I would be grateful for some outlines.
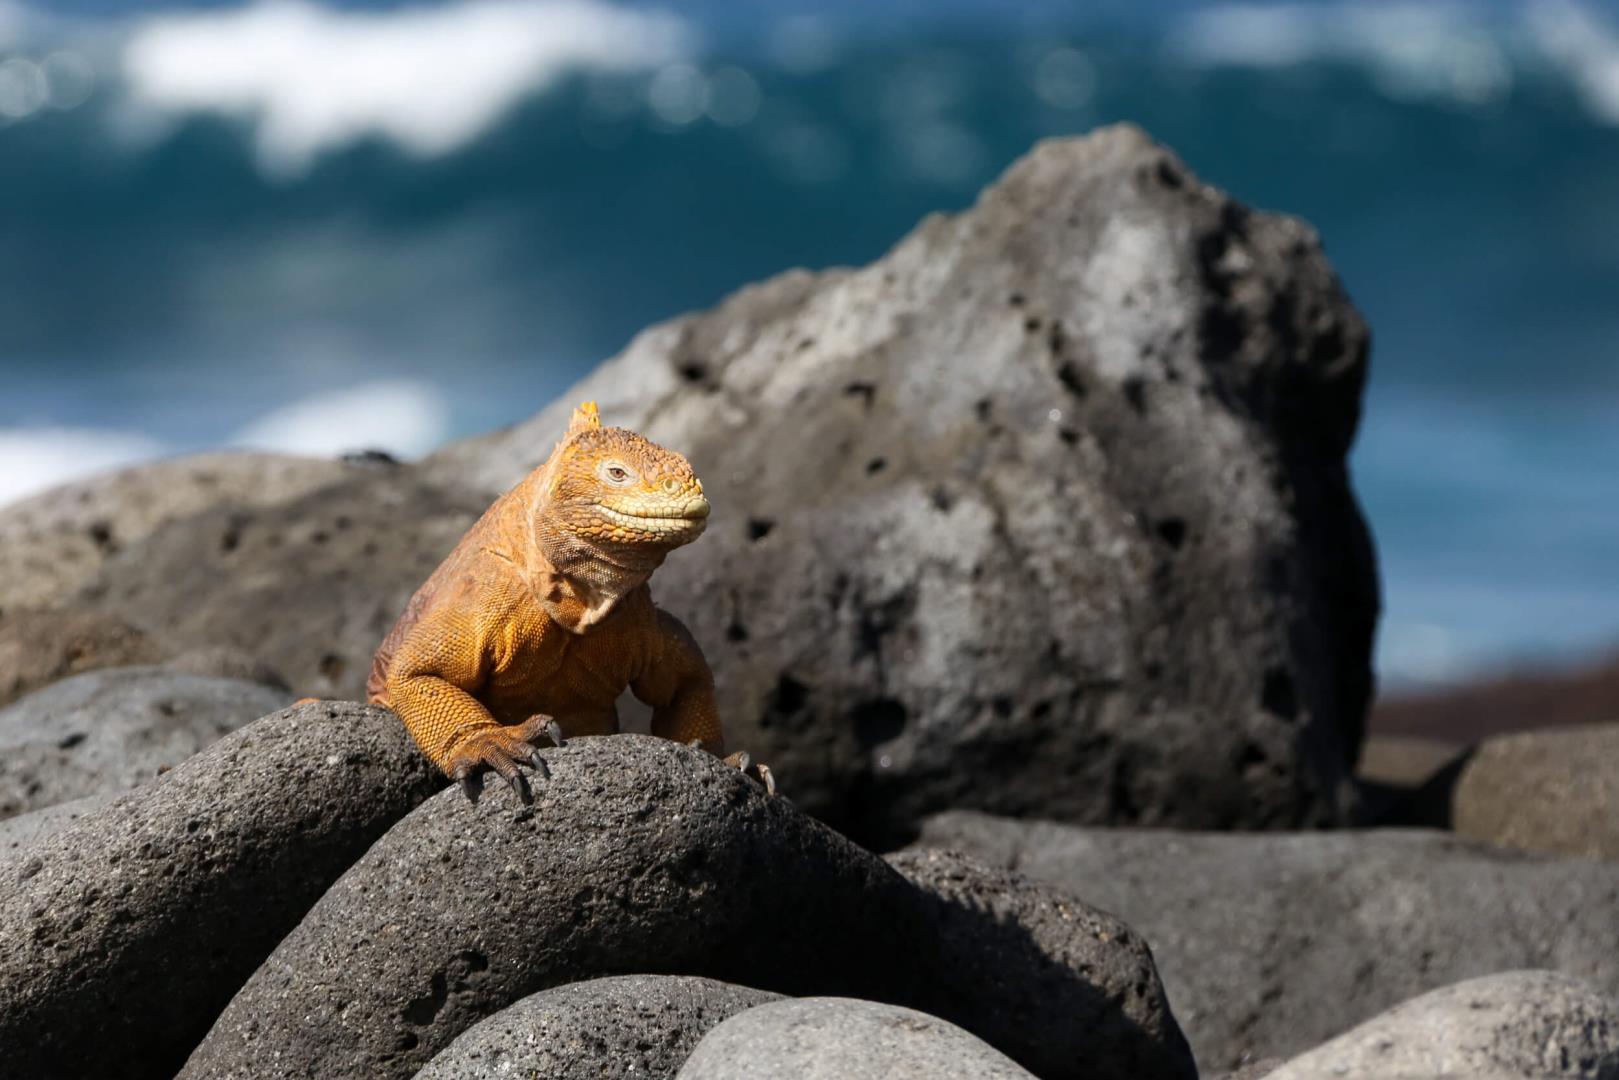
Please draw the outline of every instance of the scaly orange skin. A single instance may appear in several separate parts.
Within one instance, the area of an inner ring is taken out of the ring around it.
[[[568,432],[549,459],[489,509],[415,595],[377,652],[367,687],[369,701],[395,710],[424,754],[455,780],[491,767],[517,786],[517,763],[541,764],[533,742],[553,717],[567,736],[617,733],[616,699],[626,687],[653,708],[652,734],[725,753],[712,676],[696,642],[678,619],[654,606],[646,581],[670,551],[699,537],[706,523],[709,505],[686,458],[626,430],[602,427],[593,402],[577,409]]]

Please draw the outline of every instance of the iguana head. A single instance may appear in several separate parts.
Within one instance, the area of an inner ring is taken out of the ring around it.
[[[594,401],[576,408],[569,430],[550,460],[545,516],[548,529],[599,551],[624,556],[661,554],[699,538],[711,510],[700,483],[686,458],[626,429],[603,427]]]

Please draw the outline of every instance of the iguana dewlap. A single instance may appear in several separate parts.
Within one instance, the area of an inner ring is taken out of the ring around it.
[[[493,769],[524,794],[518,763],[545,769],[534,741],[540,736],[613,734],[619,730],[615,702],[626,687],[652,708],[652,734],[725,753],[712,676],[696,642],[678,619],[654,606],[646,581],[670,551],[701,536],[710,508],[688,460],[625,429],[602,427],[594,402],[583,404],[548,461],[491,506],[414,596],[376,654],[367,687],[369,701],[393,709],[427,757],[454,779],[468,782],[485,768]],[[746,754],[727,759],[747,770]]]

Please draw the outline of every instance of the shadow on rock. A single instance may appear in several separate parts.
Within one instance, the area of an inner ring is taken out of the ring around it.
[[[453,790],[429,801],[388,833],[328,892],[242,989],[188,1063],[183,1076],[326,1076],[409,1077],[467,1027],[542,989],[624,971],[688,973],[789,994],[860,997],[937,1011],[1043,1076],[1195,1077],[1189,1050],[1167,1009],[1149,953],[1120,923],[1011,875],[982,874],[962,860],[948,859],[942,871],[906,864],[913,880],[700,751],[643,736],[579,740],[545,753],[551,775],[526,809],[493,790],[474,806]],[[969,893],[1006,898],[977,908],[958,900]],[[1016,920],[1030,912],[1045,914],[1027,926]]]

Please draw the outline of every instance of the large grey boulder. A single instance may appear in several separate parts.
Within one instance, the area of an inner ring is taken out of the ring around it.
[[[703,541],[673,556],[652,584],[659,602],[686,619],[714,665],[730,741],[773,763],[803,807],[867,840],[885,844],[926,811],[963,806],[1084,821],[1214,827],[1320,824],[1340,820],[1370,689],[1369,651],[1378,602],[1373,552],[1345,472],[1366,372],[1367,332],[1303,222],[1248,210],[1195,178],[1173,154],[1130,126],[1039,144],[960,215],[930,217],[878,262],[859,270],[788,274],[740,292],[713,310],[651,328],[559,402],[512,429],[445,448],[424,462],[425,474],[453,487],[501,491],[546,457],[576,400],[596,398],[608,423],[631,427],[690,456],[716,509]]]
[[[1619,999],[1554,971],[1515,971],[1481,977],[1432,991],[1392,1009],[1267,1074],[1269,1080],[1380,1080],[1411,1076],[1508,1078],[1523,1080],[1619,1080]]]
[[[281,674],[299,696],[362,698],[373,652],[418,587],[489,504],[483,494],[435,487],[417,480],[406,466],[377,468],[265,509],[226,505],[165,523],[106,559],[73,602],[85,608],[117,616],[161,638],[173,650],[225,645],[247,652]]]
[[[1619,723],[1496,736],[1481,743],[1460,769],[1449,797],[1450,824],[1459,833],[1502,846],[1619,861]]]
[[[0,861],[0,1038],[6,1075],[44,1079],[90,1076],[171,1077],[233,993],[318,897],[385,829],[442,783],[390,712],[346,703],[320,703],[289,709],[242,728],[137,791],[84,815]]]
[[[469,1028],[416,1074],[416,1080],[481,1080],[493,1076],[530,1076],[556,1080],[664,1080],[674,1077],[700,1040],[717,1024],[738,1013],[780,998],[777,994],[691,976],[629,975],[569,984],[531,995]]]
[[[245,452],[212,452],[141,464],[64,485],[0,508],[0,608],[57,606],[70,599],[108,557],[147,536],[164,523],[223,505],[249,509],[283,502],[361,471],[359,467],[339,461]]]
[[[898,1006],[844,998],[818,997],[783,1001],[754,1008],[728,1019],[704,1037],[678,1074],[680,1080],[775,1080],[789,1076],[797,1080],[1034,1080],[1032,1074],[969,1033],[934,1016]]]
[[[1551,969],[1589,982],[1607,995],[1619,992],[1619,867],[1580,860],[1553,860],[1505,852],[1438,832],[1393,831],[1245,835],[1094,829],[951,812],[927,821],[920,843],[956,847],[984,861],[1060,887],[1121,918],[1150,942],[1172,1006],[1204,1071],[1217,1072],[1251,1058],[1292,1056],[1422,992],[1493,972],[1523,968]]]
[[[232,730],[287,705],[286,693],[248,681],[178,673],[157,666],[96,670],[46,686],[0,710],[0,818],[91,795],[122,793],[159,776]]]
[[[522,810],[504,787],[471,804],[455,789],[430,800],[384,836],[329,890],[243,987],[185,1066],[185,1077],[411,1076],[464,1030],[539,990],[628,970],[699,975],[788,994],[838,994],[902,1003],[956,1022],[1042,1076],[1189,1078],[1196,1075],[1142,941],[1115,919],[1020,879],[988,874],[981,885],[931,892],[700,750],[645,736],[580,739],[544,753],[551,779],[534,784],[534,804]],[[998,910],[971,907],[966,898],[1011,892]],[[1051,916],[1025,928],[1004,918],[1021,909]],[[1005,966],[987,971],[972,961],[989,957]],[[1024,1019],[1063,1016],[1062,1024],[1026,1023]]]

